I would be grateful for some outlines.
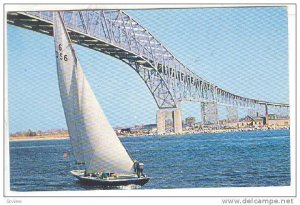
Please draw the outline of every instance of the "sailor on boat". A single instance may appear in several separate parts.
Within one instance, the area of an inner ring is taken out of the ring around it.
[[[144,177],[145,176],[143,172],[143,170],[144,164],[139,162],[135,160],[134,163],[134,172],[136,172],[139,179],[142,175]]]

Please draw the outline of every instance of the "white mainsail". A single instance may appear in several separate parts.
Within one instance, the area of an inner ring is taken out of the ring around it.
[[[105,171],[121,173],[127,173],[132,171],[133,162],[106,118],[88,82],[85,77],[74,49],[72,45],[61,15],[59,12],[54,12],[54,22],[53,26],[58,78],[59,86],[62,102],[74,155],[77,162],[84,162],[88,172]]]

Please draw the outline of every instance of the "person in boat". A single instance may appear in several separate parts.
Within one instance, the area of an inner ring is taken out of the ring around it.
[[[139,179],[141,177],[140,166],[138,162],[137,165],[137,175]]]
[[[143,170],[143,166],[140,166],[140,175],[143,176],[144,176]]]
[[[137,172],[137,168],[139,163],[137,160],[134,160],[134,166],[133,164],[134,168],[134,172],[136,173]]]
[[[109,177],[109,173],[102,173],[101,178],[103,179],[107,179]]]
[[[137,174],[139,179],[141,176],[143,176],[143,168],[142,164],[138,163],[137,164]]]

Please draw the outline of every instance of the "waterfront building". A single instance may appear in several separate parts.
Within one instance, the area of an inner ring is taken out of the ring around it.
[[[195,125],[195,120],[196,122],[195,117],[187,117],[185,120],[185,124],[189,127],[194,127]]]

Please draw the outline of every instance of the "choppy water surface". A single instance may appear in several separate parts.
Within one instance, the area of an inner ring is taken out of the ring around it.
[[[213,187],[244,187],[267,186],[285,186],[290,185],[290,143],[288,130],[278,130],[276,131],[264,131],[209,134],[182,135],[164,136],[151,136],[123,138],[121,140],[133,157],[145,163],[145,171],[147,175],[151,177],[150,181],[140,189],[190,188]],[[10,142],[10,160],[11,190],[18,191],[44,191],[101,189],[98,187],[89,187],[81,185],[75,178],[70,175],[69,171],[78,168],[74,165],[72,156],[66,158],[62,155],[66,151],[71,152],[69,140],[49,140],[45,141],[32,141]]]

